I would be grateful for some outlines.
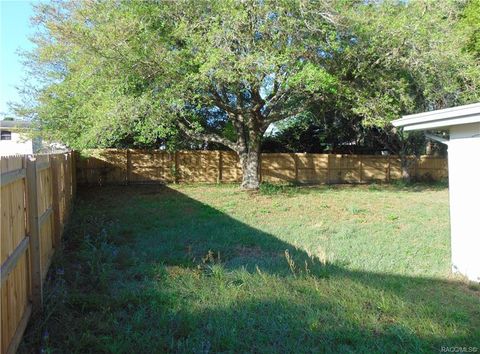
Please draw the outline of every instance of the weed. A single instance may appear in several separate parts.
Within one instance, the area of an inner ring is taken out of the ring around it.
[[[269,195],[269,196],[282,194],[285,195],[293,195],[298,191],[298,187],[292,184],[277,184],[266,182],[262,182],[259,189],[259,193],[262,195]]]
[[[366,213],[367,211],[366,209],[355,206],[350,206],[348,209],[349,212],[354,215],[358,215]]]

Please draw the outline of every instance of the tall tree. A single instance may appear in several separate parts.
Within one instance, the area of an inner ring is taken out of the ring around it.
[[[40,94],[39,121],[47,131],[58,133],[74,146],[93,145],[97,142],[108,143],[129,131],[137,131],[142,139],[171,132],[172,123],[192,138],[222,144],[238,153],[243,171],[242,188],[258,189],[258,163],[262,137],[269,124],[301,113],[312,102],[323,100],[339,91],[338,79],[328,68],[336,53],[340,50],[339,19],[329,1],[210,1],[187,0],[178,2],[146,2],[116,1],[92,2],[63,2],[38,7],[38,18],[46,32],[36,39],[39,49],[33,59],[36,66],[40,63],[60,79],[45,88]]]
[[[297,116],[313,107],[323,106],[325,110],[340,110],[362,118],[365,124],[386,127],[391,120],[402,114],[467,101],[478,95],[478,65],[471,65],[472,55],[460,51],[462,38],[454,42],[451,27],[462,9],[453,2],[409,1],[265,0],[97,1],[58,1],[38,6],[36,20],[41,28],[34,40],[38,48],[28,56],[30,67],[43,81],[44,85],[35,92],[34,106],[23,106],[24,113],[33,112],[46,137],[59,139],[77,148],[119,145],[123,141],[145,144],[162,138],[167,140],[178,139],[180,131],[192,138],[223,145],[238,153],[243,172],[243,189],[258,188],[259,153],[263,134],[271,123]]]
[[[472,28],[459,30],[458,25],[465,10],[465,2],[447,0],[443,1],[388,1],[370,2],[363,6],[357,6],[355,11],[350,12],[351,28],[355,38],[355,44],[350,46],[348,54],[341,64],[352,77],[353,98],[352,111],[363,117],[363,125],[383,129],[383,142],[392,153],[400,155],[405,179],[410,179],[408,171],[411,160],[406,155],[419,151],[418,145],[421,140],[415,133],[396,132],[391,125],[391,121],[403,115],[476,102],[480,99],[480,63],[472,53],[464,50],[471,38]]]

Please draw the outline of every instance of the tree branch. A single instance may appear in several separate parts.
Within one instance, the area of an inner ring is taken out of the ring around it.
[[[264,106],[266,102],[261,96],[258,88],[252,88],[251,92],[252,94],[252,99],[255,104],[252,109],[253,112],[258,113]]]
[[[214,87],[211,87],[210,91],[212,95],[212,99],[215,105],[228,113],[228,112],[236,114],[240,114],[242,112],[237,108],[239,107],[233,107],[229,104],[225,103],[222,97]]]
[[[273,108],[278,105],[281,100],[287,95],[287,92],[283,92],[278,98],[276,103],[268,109],[268,112],[264,120],[263,124],[266,129],[271,123],[287,118],[297,115],[305,111],[308,106],[316,100],[312,97],[306,98],[302,101],[302,104],[298,105],[294,108],[286,112],[282,112],[281,110],[277,110],[273,113],[271,113]]]
[[[225,138],[224,138],[217,134],[213,133],[203,133],[194,131],[190,126],[187,126],[191,124],[187,120],[185,123],[179,120],[177,122],[180,128],[189,136],[194,139],[217,143],[221,144],[235,151],[238,149],[237,144]]]

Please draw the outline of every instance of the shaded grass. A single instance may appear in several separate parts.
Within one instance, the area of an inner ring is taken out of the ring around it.
[[[190,352],[423,352],[439,351],[442,346],[480,346],[480,298],[478,288],[450,275],[448,208],[447,190],[440,186],[333,186],[301,188],[296,186],[265,187],[257,194],[242,193],[233,185],[108,187],[81,191],[66,237],[65,250],[57,255],[49,274],[46,310],[30,324],[20,351],[34,351],[75,353],[96,352],[123,353]]]

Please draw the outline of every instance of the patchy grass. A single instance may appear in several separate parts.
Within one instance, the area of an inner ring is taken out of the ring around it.
[[[480,292],[478,287],[450,275],[448,204],[447,190],[441,186],[415,186],[275,187],[267,186],[256,194],[242,193],[233,185],[108,187],[81,191],[66,237],[64,251],[58,254],[49,274],[44,315],[33,318],[19,352],[34,351],[76,353],[95,352],[118,353],[193,352],[439,352],[442,346],[480,346]]]

